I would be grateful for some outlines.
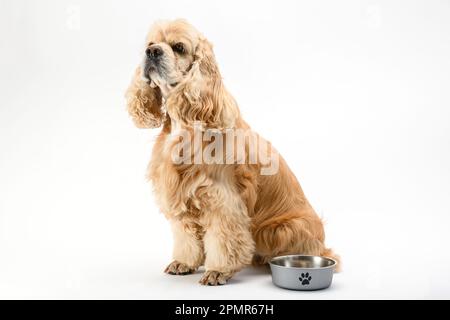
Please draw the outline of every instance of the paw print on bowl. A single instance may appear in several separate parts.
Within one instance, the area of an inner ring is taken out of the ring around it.
[[[302,285],[309,285],[311,280],[312,280],[312,278],[307,271],[306,273],[302,273],[300,277],[299,278],[300,281]]]

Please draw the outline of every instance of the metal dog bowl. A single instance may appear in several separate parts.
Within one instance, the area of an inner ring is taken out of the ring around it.
[[[334,270],[337,262],[332,259],[318,256],[302,255],[288,255],[273,258],[269,263],[272,273],[272,280],[275,285],[283,288],[297,290],[315,290],[327,288],[331,285]]]

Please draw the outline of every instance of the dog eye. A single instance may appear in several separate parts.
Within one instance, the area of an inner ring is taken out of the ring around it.
[[[185,48],[183,44],[183,43],[179,42],[181,43],[176,43],[176,44],[172,46],[172,50],[175,52],[179,53],[180,54],[184,54],[185,52]]]

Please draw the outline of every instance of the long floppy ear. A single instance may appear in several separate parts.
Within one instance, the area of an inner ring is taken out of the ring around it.
[[[159,88],[153,88],[142,79],[141,74],[141,67],[138,67],[135,72],[134,76],[126,92],[127,106],[128,111],[134,122],[138,128],[155,128],[160,127],[163,121],[162,102],[162,97]]]
[[[191,69],[186,77],[183,81],[168,98],[166,102],[168,113],[182,123],[191,127],[196,122],[202,123],[205,127],[221,129],[234,127],[235,122],[239,115],[239,111],[236,102],[224,87],[221,75],[215,60],[212,46],[206,39],[202,38],[199,43],[195,51],[194,60]]]

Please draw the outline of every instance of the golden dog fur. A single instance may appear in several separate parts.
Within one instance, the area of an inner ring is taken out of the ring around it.
[[[250,129],[241,117],[236,102],[224,86],[211,45],[196,29],[182,19],[155,25],[148,34],[147,45],[159,44],[167,55],[178,83],[171,89],[160,82],[150,84],[142,77],[143,67],[138,67],[126,95],[129,113],[138,127],[143,128],[163,127],[156,141],[148,171],[148,177],[152,182],[159,207],[171,224],[174,237],[173,261],[165,271],[171,274],[188,274],[204,264],[206,270],[199,283],[211,285],[223,284],[235,273],[251,263],[265,263],[273,256],[292,254],[303,254],[327,256],[337,260],[337,256],[324,245],[325,236],[322,222],[307,200],[297,180],[283,159],[279,157],[279,170],[274,175],[260,175],[261,164],[174,164],[170,155],[179,139],[173,133],[181,128],[192,131],[194,122],[200,122],[207,128],[214,128],[220,131],[225,128]],[[180,41],[184,43],[186,52],[182,55],[171,52],[170,45]]]

